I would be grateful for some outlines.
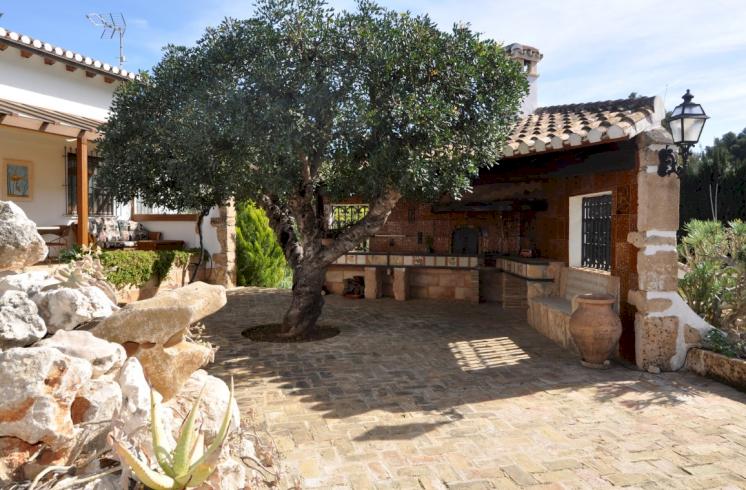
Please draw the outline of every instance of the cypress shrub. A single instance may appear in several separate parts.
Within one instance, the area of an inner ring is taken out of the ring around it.
[[[269,224],[269,220],[264,211],[250,202],[237,204],[236,225],[237,281],[240,286],[279,287],[287,284],[288,267],[283,253]]]

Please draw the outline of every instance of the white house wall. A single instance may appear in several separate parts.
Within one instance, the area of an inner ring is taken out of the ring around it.
[[[114,91],[120,82],[106,83],[101,74],[89,79],[82,68],[72,72],[67,71],[64,63],[58,62],[53,65],[45,65],[42,56],[21,57],[18,49],[10,48],[0,51],[0,98],[75,115],[103,121],[107,119]],[[65,161],[65,147],[74,147],[76,143],[57,136],[0,126],[0,160],[5,158],[33,161],[32,200],[16,202],[38,226],[55,226],[74,222],[77,217],[66,214]],[[199,241],[194,222],[172,221],[148,221],[143,223],[148,230],[162,232],[163,239],[183,240],[187,247],[198,247]],[[203,227],[205,248],[212,254],[220,251],[216,228],[210,225],[210,218],[220,215],[216,207],[204,221]],[[130,219],[130,203],[116,206],[116,214],[119,219]],[[0,200],[5,198],[5,175],[0,175]]]
[[[0,126],[0,160],[13,159],[31,161],[33,165],[32,188],[32,200],[16,202],[38,226],[53,226],[67,224],[72,220],[71,216],[66,215],[64,150],[66,142],[64,137],[41,134],[25,130],[9,128]],[[6,199],[6,175],[0,171],[0,199]]]
[[[112,98],[112,94],[118,83],[105,83],[102,76],[87,78],[83,69],[79,69],[74,72],[67,72],[64,63],[57,63],[53,65],[45,65],[42,56],[21,57],[17,49],[9,48],[0,52],[0,98],[99,120],[106,120]]]

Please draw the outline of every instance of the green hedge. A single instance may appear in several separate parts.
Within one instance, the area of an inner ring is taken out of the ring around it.
[[[180,267],[186,267],[195,253],[191,251],[173,251],[169,250],[157,251],[115,250],[106,250],[101,253],[99,258],[104,267],[107,280],[118,288],[129,286],[139,287],[155,276],[159,282],[166,277],[173,266]]]

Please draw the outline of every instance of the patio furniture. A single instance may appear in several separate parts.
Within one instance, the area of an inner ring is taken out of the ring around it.
[[[58,256],[60,251],[69,248],[69,244],[68,237],[71,227],[68,223],[64,225],[48,226],[37,226],[37,230],[44,240],[50,252],[47,258],[48,261],[53,257]],[[52,254],[53,249],[56,253]]]
[[[566,348],[576,349],[570,331],[570,317],[578,306],[577,298],[581,295],[589,293],[608,294],[613,298],[613,311],[619,312],[619,295],[620,285],[619,278],[608,273],[595,270],[570,267],[563,267],[558,278],[555,278],[555,284],[559,282],[556,294],[533,297],[528,302],[528,323],[544,335]]]
[[[137,250],[180,250],[184,248],[184,242],[181,240],[169,240],[151,239],[146,240],[142,240],[138,241],[136,246]]]
[[[96,243],[99,247],[107,249],[126,248],[136,248],[138,241],[149,239],[149,231],[140,223],[129,220],[118,220],[113,217],[93,217],[89,219],[89,233],[91,237],[90,243]]]

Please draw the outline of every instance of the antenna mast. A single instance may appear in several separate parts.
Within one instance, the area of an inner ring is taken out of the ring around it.
[[[127,25],[124,16],[120,12],[115,18],[115,14],[111,13],[105,14],[92,13],[86,14],[86,18],[95,26],[103,29],[100,39],[103,39],[106,35],[110,40],[117,34],[119,39],[119,67],[122,68],[126,60],[124,53],[124,37]]]

